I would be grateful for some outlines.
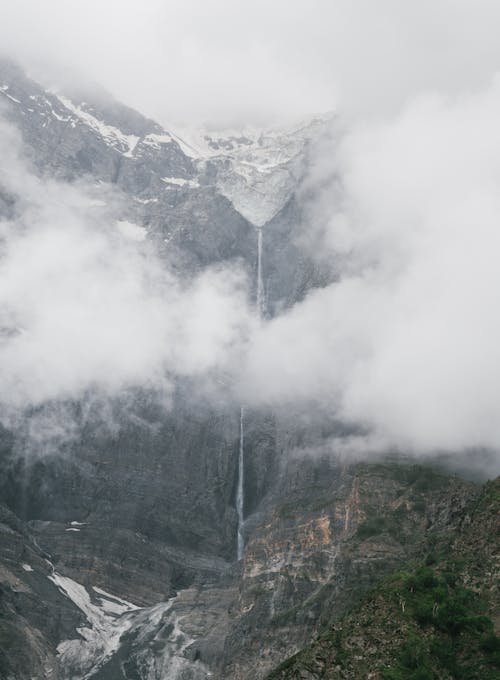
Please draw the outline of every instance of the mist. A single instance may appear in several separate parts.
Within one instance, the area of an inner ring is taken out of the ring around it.
[[[167,403],[176,377],[205,378],[220,371],[230,371],[252,320],[247,304],[245,274],[236,266],[207,269],[188,282],[176,278],[143,237],[144,228],[118,219],[121,198],[109,187],[100,187],[83,182],[70,184],[38,177],[24,157],[21,139],[10,125],[0,122],[0,141],[4,163],[0,176],[0,185],[15,207],[10,219],[1,220],[0,341],[0,406],[4,424],[25,411],[48,402],[80,399],[90,391],[112,398],[135,386],[155,390]]]
[[[441,0],[414,5],[388,0],[375,4],[367,0],[255,3],[157,1],[75,5],[57,1],[47,8],[26,0],[2,9],[1,33],[4,50],[46,81],[95,80],[119,98],[166,125],[276,124],[320,111],[336,110],[332,132],[309,150],[309,166],[295,197],[304,217],[297,244],[310,255],[333,265],[337,279],[276,318],[257,321],[249,297],[250,285],[236,263],[206,270],[189,283],[178,280],[158,257],[138,226],[119,221],[119,197],[108,189],[38,179],[22,156],[22,146],[14,131],[2,123],[0,144],[5,153],[1,182],[17,199],[14,217],[2,223],[2,274],[0,296],[3,334],[0,355],[4,412],[55,399],[77,398],[91,388],[115,395],[132,386],[149,386],[168,398],[177,377],[223,380],[233,400],[256,407],[320,413],[362,433],[333,443],[352,455],[395,449],[417,455],[488,448],[499,462],[500,334],[499,290],[500,158],[500,45],[496,35],[500,11],[498,3],[488,0]]]
[[[342,421],[361,426],[372,438],[357,445],[373,449],[394,448],[420,454],[480,447],[498,450],[500,442],[499,400],[500,396],[500,313],[497,302],[500,279],[498,264],[500,211],[500,137],[497,122],[500,111],[500,81],[497,77],[481,92],[456,96],[420,95],[398,115],[380,122],[355,125],[316,150],[315,160],[301,192],[307,213],[301,245],[336,262],[339,280],[324,289],[313,291],[289,313],[261,327],[250,350],[243,386],[247,398],[277,403],[328,404]]]
[[[424,0],[418,3],[384,0],[374,3],[368,0],[276,0],[272,2],[239,0],[113,0],[81,3],[53,0],[47,5],[31,0],[4,3],[0,11],[0,43],[4,52],[22,62],[37,78],[43,77],[51,83],[97,82],[119,99],[166,125],[209,124],[215,126],[273,123],[335,109],[356,117],[382,116],[395,113],[417,93],[431,91],[449,94],[485,87],[500,65],[500,47],[497,37],[500,8],[495,0]]]

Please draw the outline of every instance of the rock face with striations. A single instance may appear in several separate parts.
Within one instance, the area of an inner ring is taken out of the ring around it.
[[[285,662],[267,677],[271,680],[315,680],[320,678],[345,679],[370,678],[374,680],[418,678],[453,678],[464,677],[481,679],[498,678],[500,641],[499,631],[500,599],[498,584],[500,566],[498,526],[500,477],[489,483],[460,510],[455,506],[454,517],[441,524],[438,531],[430,526],[414,560],[383,581],[342,617],[324,608],[325,624],[314,642]]]
[[[0,565],[0,677],[11,680],[88,678],[141,680],[222,678],[262,678],[282,661],[308,643],[326,621],[339,618],[382,577],[418,553],[430,534],[437,536],[455,526],[467,502],[477,494],[476,486],[454,477],[405,464],[345,465],[333,455],[300,458],[293,455],[306,435],[290,413],[245,412],[245,550],[243,560],[236,562],[239,407],[224,398],[208,400],[187,381],[177,383],[168,411],[145,388],[108,403],[118,427],[112,431],[89,424],[78,403],[48,403],[40,409],[55,418],[69,408],[78,431],[69,443],[40,457],[25,456],[24,428],[0,431],[1,560]],[[117,217],[145,229],[146,237],[179,276],[187,278],[211,265],[238,260],[256,281],[257,227],[264,230],[263,274],[268,316],[297,302],[311,289],[331,281],[336,272],[321,267],[300,251],[295,238],[302,217],[294,193],[308,160],[308,145],[328,130],[328,120],[316,120],[286,131],[205,134],[195,140],[165,129],[104,95],[53,92],[26,77],[17,66],[0,62],[0,89],[4,116],[18,127],[37,173],[72,181],[84,178],[105,193],[111,184],[120,197]],[[12,218],[19,199],[0,186],[0,216]],[[93,408],[101,408],[98,394]]]

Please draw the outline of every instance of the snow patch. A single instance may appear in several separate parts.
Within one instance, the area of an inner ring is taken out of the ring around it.
[[[172,136],[166,132],[162,134],[151,133],[143,138],[142,143],[159,149],[162,144],[167,144],[172,142]]]
[[[147,608],[141,608],[96,586],[91,589],[99,596],[97,605],[84,587],[71,579],[54,572],[49,578],[85,615],[88,625],[77,629],[81,639],[67,640],[60,643],[57,648],[64,677],[74,680],[86,680],[94,676],[98,671],[119,649],[121,637],[127,632],[131,633],[134,657],[139,661],[145,680],[178,680],[185,677],[194,680],[204,680],[212,675],[206,666],[199,661],[191,661],[185,653],[194,640],[182,630],[181,620],[174,608],[177,597]]]
[[[194,680],[204,680],[213,676],[206,666],[198,660],[191,661],[185,653],[195,640],[183,631],[181,626],[182,618],[174,611],[178,596],[173,599],[144,610],[140,612],[132,629],[136,637],[136,642],[138,649],[137,658],[141,661],[141,666],[145,671],[144,680],[180,680],[185,677]],[[165,634],[165,629],[170,629],[167,638]]]
[[[51,114],[58,120],[62,122],[68,122],[70,121],[70,117],[66,117],[59,115],[51,106],[50,108]]]
[[[148,204],[158,202],[158,198],[143,199],[136,197],[135,196],[134,200],[142,204]]]
[[[127,137],[129,144],[129,149],[124,154],[123,152],[124,157],[128,157],[131,158],[140,138],[135,136],[129,136]]]
[[[22,103],[17,99],[11,95],[7,93],[8,86],[4,86],[0,88],[0,92],[3,94],[12,101],[18,104]]]
[[[28,572],[32,572],[34,571],[32,567],[28,564],[26,563],[24,563],[21,565],[24,571]]]
[[[54,572],[49,578],[59,589],[66,596],[83,612],[90,626],[76,629],[81,638],[73,640],[67,640],[60,643],[57,648],[63,666],[68,672],[68,677],[85,679],[89,677],[109,658],[114,654],[119,647],[121,637],[132,625],[131,613],[138,608],[124,601],[119,613],[112,611],[112,602],[108,603],[107,607],[93,603],[89,594],[84,587],[71,579]]]
[[[187,186],[191,188],[196,188],[200,186],[196,180],[192,180],[183,178],[175,177],[162,177],[161,180],[167,184],[174,185],[182,187]]]
[[[174,140],[180,147],[183,153],[187,156],[191,158],[201,158],[206,155],[203,151],[198,148],[196,144],[192,141],[188,141],[174,133],[171,133]]]
[[[80,532],[80,530],[81,529],[77,528],[71,527],[73,528],[68,528],[64,531],[69,532]]]
[[[100,595],[102,595],[101,599],[102,607],[107,610],[112,611],[111,607],[119,608],[121,611],[114,611],[114,613],[118,613],[120,614],[126,611],[131,611],[140,609],[140,607],[123,599],[113,595],[102,589],[96,586],[92,586],[93,590]]]
[[[127,135],[117,128],[111,125],[107,125],[88,112],[76,105],[69,99],[59,94],[54,94],[62,105],[77,117],[82,122],[87,125],[101,136],[105,142],[121,151],[124,156],[130,157],[140,138],[134,135]],[[74,120],[71,125],[74,127]]]

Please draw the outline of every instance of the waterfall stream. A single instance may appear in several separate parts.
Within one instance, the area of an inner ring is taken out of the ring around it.
[[[242,405],[240,412],[240,436],[238,466],[238,477],[236,501],[236,507],[238,520],[237,539],[237,557],[238,561],[242,559],[244,548],[243,526],[244,520],[244,409]],[[264,292],[262,274],[262,258],[263,238],[262,227],[257,227],[257,275],[256,298],[256,305],[257,315],[260,320],[264,311]]]
[[[257,283],[256,302],[257,314],[260,319],[264,310],[264,293],[262,275],[262,258],[263,236],[262,228],[257,228]]]
[[[240,439],[239,450],[238,473],[238,479],[236,504],[238,519],[237,548],[237,559],[241,560],[243,556],[244,544],[244,540],[242,531],[244,518],[243,516],[244,504],[244,408],[241,406],[240,413]]]

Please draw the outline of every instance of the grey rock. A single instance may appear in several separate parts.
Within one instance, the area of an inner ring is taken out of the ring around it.
[[[341,465],[334,455],[298,458],[291,453],[324,442],[341,427],[337,423],[303,417],[300,413],[245,411],[245,557],[236,563],[237,514],[235,504],[239,442],[239,405],[206,399],[187,381],[177,383],[171,410],[165,414],[153,392],[139,389],[108,404],[119,427],[111,430],[89,416],[81,403],[45,404],[10,431],[0,429],[0,499],[6,507],[0,515],[1,636],[0,678],[83,678],[155,680],[161,678],[259,678],[313,637],[328,606],[343,613],[353,599],[415,550],[423,534],[455,522],[454,509],[475,491],[471,485],[447,480],[421,498],[427,513],[423,518],[411,504],[412,482],[388,469],[376,471]],[[149,241],[179,276],[188,278],[207,267],[237,262],[254,282],[257,264],[257,226],[263,226],[265,314],[272,316],[303,298],[311,288],[325,285],[335,277],[334,265],[319,266],[300,249],[296,239],[303,217],[294,191],[308,159],[309,135],[321,134],[322,122],[288,134],[209,136],[210,157],[196,158],[179,136],[118,103],[103,92],[51,92],[26,77],[16,65],[0,61],[0,90],[6,116],[19,128],[36,172],[52,177],[112,185],[120,199],[120,217],[146,227]],[[26,435],[29,420],[44,414],[57,417],[60,410],[71,413],[77,428],[76,438],[43,457],[32,455]],[[371,508],[385,517],[401,506],[402,498],[409,504],[404,516],[405,544],[389,533],[360,544],[356,533]],[[251,210],[260,181],[253,168],[245,185],[240,164],[260,162],[279,145],[285,149],[283,159],[269,156],[265,210]],[[0,188],[0,215],[13,216],[20,198]],[[113,600],[100,601],[95,587],[138,606],[110,613]],[[75,592],[92,604],[93,623]],[[57,586],[54,574],[67,579],[71,593]],[[247,293],[255,301],[254,285]]]

